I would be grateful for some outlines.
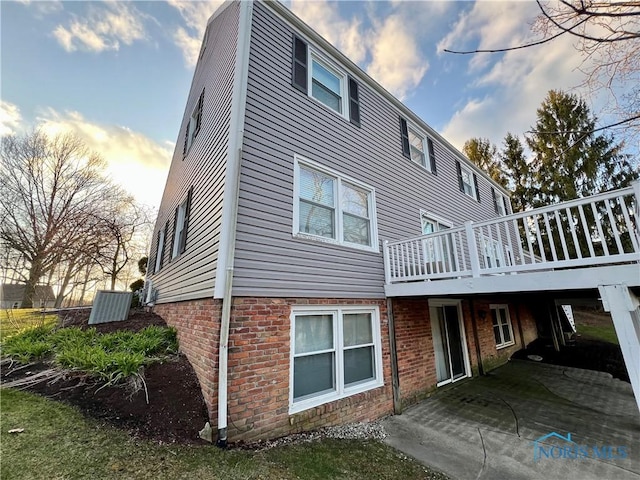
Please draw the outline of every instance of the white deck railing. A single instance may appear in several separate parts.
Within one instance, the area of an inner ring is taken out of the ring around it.
[[[477,223],[467,222],[462,226],[410,239],[384,243],[385,278],[386,284],[424,280],[448,279],[521,272],[584,267],[608,264],[636,262],[640,261],[640,181],[635,181],[631,187]]]

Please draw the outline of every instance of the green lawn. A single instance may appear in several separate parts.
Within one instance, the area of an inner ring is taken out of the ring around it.
[[[74,408],[27,393],[6,389],[0,389],[0,455],[1,459],[0,476],[3,480],[22,479],[92,478],[107,479],[190,479],[194,478],[227,479],[446,479],[442,474],[428,471],[421,465],[380,442],[368,441],[323,440],[310,443],[279,447],[261,452],[234,450],[223,451],[212,445],[200,446],[173,445],[134,440],[121,431],[85,418]],[[24,428],[24,433],[7,433],[14,428]]]
[[[615,344],[619,344],[619,342],[613,325],[587,325],[577,324],[576,327],[577,332],[582,335],[586,338],[590,338],[599,340],[603,340]]]
[[[19,332],[25,328],[35,327],[35,326],[55,324],[57,321],[57,314],[43,314],[41,310],[37,309],[4,309],[0,311],[0,340]]]

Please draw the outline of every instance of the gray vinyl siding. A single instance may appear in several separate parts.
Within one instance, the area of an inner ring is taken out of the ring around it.
[[[490,182],[478,173],[481,203],[460,192],[456,164],[459,158],[437,138],[433,138],[437,167],[437,176],[403,157],[399,123],[400,110],[362,81],[362,73],[344,70],[357,79],[360,89],[361,129],[294,88],[291,83],[292,29],[262,3],[255,3],[252,28],[235,255],[233,294],[238,296],[372,298],[384,297],[384,273],[382,252],[369,252],[347,247],[293,238],[293,204],[294,154],[300,155],[375,188],[379,240],[393,240],[421,234],[420,209],[427,210],[458,225],[468,220],[478,221],[495,216]]]
[[[239,15],[239,4],[231,4],[210,23],[207,46],[196,68],[160,208],[151,245],[150,262],[156,258],[157,232],[162,229],[168,220],[169,226],[164,251],[164,265],[160,272],[148,275],[158,292],[157,302],[161,303],[209,297],[213,297],[219,245],[230,125],[231,109]],[[172,260],[170,251],[174,230],[174,211],[186,198],[191,186],[193,191],[185,252]],[[204,87],[205,93],[200,130],[187,154],[183,157],[185,130]],[[150,264],[149,272],[153,271],[154,265]]]

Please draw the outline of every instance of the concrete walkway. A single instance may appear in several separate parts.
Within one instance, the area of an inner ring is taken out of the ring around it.
[[[384,421],[388,444],[457,480],[515,480],[519,479],[606,480],[640,479],[640,418],[630,384],[614,379],[606,373],[521,361],[513,361],[483,377],[472,379],[439,392],[419,404],[408,409],[401,415],[390,417]],[[557,434],[540,439],[553,432]]]

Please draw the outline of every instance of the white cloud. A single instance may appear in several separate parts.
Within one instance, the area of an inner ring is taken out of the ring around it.
[[[515,50],[500,54],[479,54],[469,58],[469,73],[472,80],[468,84],[468,99],[462,107],[456,111],[442,131],[445,137],[459,148],[471,137],[486,137],[500,146],[507,132],[521,134],[529,129],[536,121],[536,110],[550,89],[570,89],[580,82],[582,75],[578,69],[582,60],[576,53],[571,38],[562,37],[541,46]],[[451,31],[439,44],[439,48],[469,48],[469,42],[476,42],[471,48],[496,48],[521,44],[536,38],[531,34],[530,26],[538,11],[529,5],[520,3],[511,4],[479,2],[469,11],[461,15]]]
[[[53,32],[53,36],[66,51],[70,52],[81,50],[99,53],[106,50],[119,50],[121,44],[130,45],[135,41],[144,39],[146,35],[143,23],[143,15],[133,5],[123,2],[106,2],[104,8],[91,8],[87,18],[74,17],[68,26],[58,25]]]
[[[360,65],[365,59],[369,47],[366,43],[361,19],[355,17],[349,20],[342,18],[339,12],[337,3],[331,3],[325,0],[311,1],[298,0],[291,3],[291,10],[298,16],[355,63]]]
[[[372,61],[367,68],[367,72],[400,99],[404,98],[410,90],[416,87],[421,81],[429,66],[427,61],[422,55],[414,36],[407,30],[405,20],[399,15],[393,15],[386,18],[383,23],[377,26],[371,40]]]
[[[168,0],[169,5],[177,9],[184,21],[186,27],[179,27],[173,32],[172,36],[177,46],[182,50],[186,66],[191,67],[195,66],[197,62],[205,29],[209,18],[224,1],[218,0],[197,1],[175,0]]]
[[[63,6],[62,1],[58,0],[39,1],[27,0],[17,0],[21,3],[35,9],[37,17],[43,17],[43,16],[59,12],[63,10]]]
[[[416,11],[414,4],[398,2],[392,5],[393,12],[384,18],[377,18],[373,8],[364,9],[373,27],[369,29],[364,28],[365,18],[355,17],[348,19],[342,17],[338,7],[338,3],[325,0],[317,1],[292,1],[291,10],[349,58],[357,64],[388,90],[401,99],[420,83],[428,68],[428,63],[420,50],[416,37],[425,26],[411,20]]]
[[[121,126],[97,124],[87,120],[78,112],[59,113],[51,108],[42,113],[38,119],[39,126],[48,134],[53,135],[60,133],[72,132],[84,141],[89,148],[101,154],[108,164],[107,172],[114,181],[122,186],[144,204],[155,206],[160,202],[174,147],[170,142],[159,144],[142,134]]]
[[[19,109],[16,105],[0,99],[0,137],[17,133],[20,130],[20,126],[22,119]]]

